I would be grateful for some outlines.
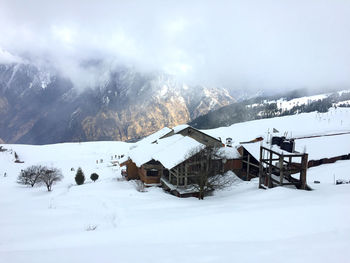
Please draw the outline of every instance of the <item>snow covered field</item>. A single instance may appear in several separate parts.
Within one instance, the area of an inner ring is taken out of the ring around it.
[[[180,199],[165,193],[159,188],[151,187],[145,192],[136,191],[134,182],[122,181],[119,168],[110,166],[111,156],[119,155],[127,152],[131,144],[120,142],[95,142],[91,143],[71,143],[40,146],[18,145],[3,145],[7,148],[15,150],[24,164],[14,164],[12,155],[0,151],[0,262],[103,262],[277,262],[350,262],[350,184],[334,185],[334,178],[350,180],[350,161],[341,161],[308,169],[308,183],[315,191],[304,191],[278,187],[267,190],[259,190],[257,179],[247,182],[238,180],[230,187],[200,201],[195,198]],[[231,137],[236,141],[242,141],[266,134],[267,129],[278,128],[281,132],[290,131],[297,135],[308,135],[338,131],[350,131],[350,109],[338,109],[326,114],[312,113],[243,123],[209,131],[214,135],[222,138]],[[47,192],[45,187],[25,187],[17,184],[16,179],[21,169],[36,163],[51,165],[62,169],[64,180],[54,185],[52,192]],[[74,181],[75,171],[71,171],[72,166],[76,169],[81,166],[87,178],[85,185],[77,186]],[[89,179],[91,172],[97,172],[101,177],[94,183]],[[96,164],[101,158],[105,162]],[[321,184],[314,184],[315,179]],[[6,170],[7,176],[2,176]]]

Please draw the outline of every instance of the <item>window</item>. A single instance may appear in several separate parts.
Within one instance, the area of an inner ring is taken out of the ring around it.
[[[147,176],[158,176],[158,170],[156,169],[149,169],[151,170],[147,170]]]
[[[163,176],[167,177],[168,179],[169,175],[169,170],[168,169],[164,169],[163,172]]]

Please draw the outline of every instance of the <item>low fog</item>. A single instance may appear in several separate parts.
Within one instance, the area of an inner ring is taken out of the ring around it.
[[[84,86],[97,80],[105,70],[116,65],[132,66],[144,72],[160,71],[177,76],[180,80],[195,84],[222,86],[229,88],[243,88],[273,90],[280,90],[300,88],[333,88],[350,87],[350,1],[344,0],[279,0],[199,1],[111,1],[62,0],[58,1],[36,0],[29,1],[11,0],[1,0],[0,5],[0,63],[8,63],[21,61],[33,61],[38,64],[53,67],[72,79],[77,85]],[[98,67],[87,67],[88,61],[98,61]]]

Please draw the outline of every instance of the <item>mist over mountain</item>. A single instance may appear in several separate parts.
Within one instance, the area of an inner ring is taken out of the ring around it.
[[[73,82],[53,70],[38,67],[29,63],[0,64],[0,139],[8,143],[19,143],[42,144],[72,141],[113,140],[133,140],[147,135],[165,126],[174,126],[191,120],[210,111],[234,102],[228,91],[222,88],[199,86],[190,86],[178,81],[172,76],[161,73],[141,73],[132,68],[119,66],[103,72],[96,86],[91,86],[84,89],[76,89]],[[98,61],[90,61],[83,67],[99,67]]]

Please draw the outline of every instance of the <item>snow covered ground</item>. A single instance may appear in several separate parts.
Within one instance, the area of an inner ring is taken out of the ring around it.
[[[13,149],[25,163],[13,163],[13,155],[0,151],[0,262],[36,262],[221,262],[350,262],[350,184],[334,185],[334,178],[350,180],[350,161],[343,161],[311,168],[308,172],[308,183],[315,191],[303,191],[280,187],[259,191],[257,179],[247,182],[238,180],[229,188],[217,192],[201,201],[195,198],[180,199],[165,193],[160,188],[152,187],[145,192],[137,192],[134,182],[121,180],[119,168],[110,166],[111,156],[127,153],[131,144],[120,142],[95,142],[91,143],[71,143],[40,146],[18,145],[4,145],[4,147]],[[244,123],[209,131],[214,135],[224,138],[231,137],[237,142],[263,135],[268,129],[284,127],[295,134],[304,135],[350,130],[350,109],[339,109],[326,115],[313,113]],[[54,185],[52,192],[47,192],[45,187],[25,187],[17,184],[16,179],[21,169],[36,163],[51,165],[62,169],[64,180]],[[80,165],[88,178],[83,186],[77,186],[74,181],[75,171]],[[94,183],[89,179],[91,172],[97,172],[101,177]],[[104,163],[95,163],[102,158]],[[314,184],[315,179],[321,184]]]
[[[268,138],[268,133],[272,132],[273,128],[277,129],[282,134],[287,133],[287,138],[329,134],[345,132],[350,132],[350,108],[332,108],[326,113],[319,113],[315,112],[309,113],[303,113],[295,115],[266,119],[237,123],[227,127],[222,127],[214,129],[202,130],[214,137],[220,137],[224,142],[228,137],[232,138],[233,145],[237,145],[240,142],[249,141],[258,137]]]

